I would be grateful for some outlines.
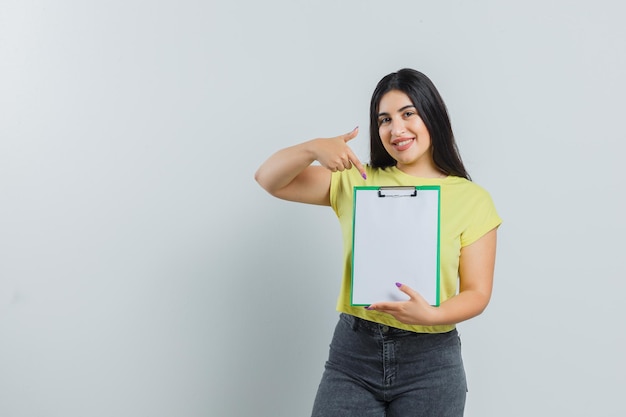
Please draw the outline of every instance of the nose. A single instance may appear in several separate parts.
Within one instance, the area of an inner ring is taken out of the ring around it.
[[[400,136],[406,132],[404,121],[401,119],[391,120],[391,132],[393,136]]]

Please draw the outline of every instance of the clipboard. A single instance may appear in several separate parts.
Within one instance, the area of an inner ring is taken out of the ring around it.
[[[400,282],[409,286],[418,292],[433,306],[440,306],[440,186],[380,187],[367,187],[354,187],[351,298],[351,306],[366,306],[379,301],[401,301],[408,300],[408,296],[396,288],[395,283]]]

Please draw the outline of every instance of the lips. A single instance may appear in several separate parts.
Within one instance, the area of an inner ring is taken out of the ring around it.
[[[413,138],[397,138],[392,141],[391,144],[397,151],[403,151],[409,149],[414,142],[416,140]]]

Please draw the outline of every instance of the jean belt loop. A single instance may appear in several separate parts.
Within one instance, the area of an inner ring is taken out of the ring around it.
[[[351,327],[353,331],[357,331],[359,327],[359,321],[357,317],[350,315],[351,319]]]

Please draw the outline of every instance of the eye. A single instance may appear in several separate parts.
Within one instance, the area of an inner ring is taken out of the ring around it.
[[[407,110],[404,114],[404,116],[408,118],[409,117],[413,116],[417,113],[416,112],[411,110]]]
[[[383,117],[378,119],[378,125],[381,126],[381,125],[389,123],[391,119],[388,117]]]

